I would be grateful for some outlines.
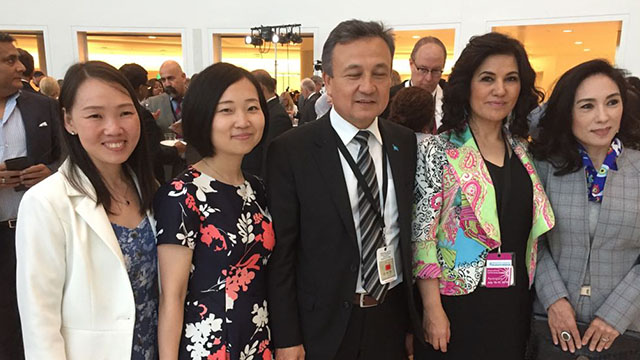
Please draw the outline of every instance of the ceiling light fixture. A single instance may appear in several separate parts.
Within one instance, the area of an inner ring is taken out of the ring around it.
[[[586,52],[588,52],[592,50],[590,48],[586,48],[582,50]]]
[[[573,43],[576,45],[581,45],[584,43],[581,41],[577,41]]]
[[[156,39],[157,37],[153,35],[149,35],[148,38],[151,39]]]
[[[564,29],[563,32],[566,33],[571,33],[574,31],[571,29]]]

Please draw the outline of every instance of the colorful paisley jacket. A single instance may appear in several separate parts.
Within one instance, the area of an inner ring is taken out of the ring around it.
[[[464,295],[473,292],[480,282],[488,252],[499,247],[501,243],[495,193],[490,175],[471,133],[468,127],[461,133],[450,131],[426,139],[419,144],[414,195],[414,213],[412,241],[413,249],[413,276],[419,279],[439,278],[441,295]],[[530,287],[533,283],[537,253],[538,237],[551,229],[555,222],[554,215],[530,156],[526,150],[526,142],[513,136],[505,128],[505,133],[509,144],[528,172],[533,186],[533,212],[532,227],[528,238],[526,255]]]

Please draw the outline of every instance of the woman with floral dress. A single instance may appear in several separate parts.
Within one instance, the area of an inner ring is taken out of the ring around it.
[[[153,203],[157,214],[158,250],[162,291],[158,324],[160,359],[181,359],[198,360],[231,359],[256,360],[271,359],[273,350],[268,322],[266,295],[265,267],[275,243],[270,214],[266,207],[265,189],[257,177],[242,173],[241,164],[243,157],[262,141],[267,113],[266,101],[256,80],[245,70],[226,63],[218,63],[207,68],[193,81],[183,103],[183,128],[185,140],[204,157],[171,182],[160,188]]]

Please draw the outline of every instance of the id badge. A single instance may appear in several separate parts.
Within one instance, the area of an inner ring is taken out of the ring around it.
[[[514,263],[515,257],[513,253],[503,252],[501,253],[491,253],[487,254],[486,265],[484,271],[481,285],[490,288],[506,288],[515,285],[515,270]]]
[[[378,249],[376,253],[377,259],[377,265],[379,278],[381,284],[386,284],[392,282],[397,279],[396,265],[395,256],[395,252],[393,246],[385,246]]]

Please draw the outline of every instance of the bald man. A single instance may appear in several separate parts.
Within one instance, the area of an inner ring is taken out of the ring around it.
[[[180,65],[176,62],[172,60],[168,60],[163,63],[159,70],[160,77],[165,89],[165,93],[151,97],[144,101],[143,105],[154,114],[159,110],[160,113],[156,120],[160,128],[166,133],[172,132],[169,126],[182,118],[182,100],[186,91],[187,78]]]

